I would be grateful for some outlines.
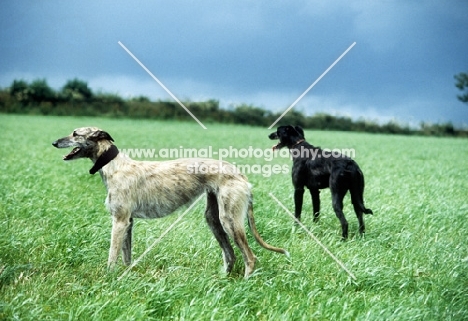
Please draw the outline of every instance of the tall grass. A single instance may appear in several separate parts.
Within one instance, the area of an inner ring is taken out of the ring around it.
[[[120,148],[205,148],[247,147],[268,148],[272,145],[266,128],[211,124],[204,131],[194,122],[185,123],[107,119],[0,115],[0,319],[41,320],[399,320],[463,320],[468,318],[468,249],[466,245],[468,205],[467,201],[468,147],[465,140],[457,139],[374,135],[353,133],[306,131],[306,137],[311,143],[329,148],[353,148],[366,178],[365,205],[374,210],[375,216],[366,216],[367,234],[361,239],[348,197],[344,208],[350,225],[350,240],[340,243],[340,226],[332,210],[329,191],[322,192],[322,215],[319,224],[313,224],[309,197],[304,201],[303,222],[358,278],[355,283],[305,233],[295,228],[291,220],[269,195],[270,191],[289,208],[293,209],[291,174],[279,174],[266,178],[259,174],[247,175],[254,186],[254,211],[259,231],[267,242],[287,248],[291,253],[291,259],[262,249],[249,234],[249,241],[259,260],[255,274],[248,280],[242,279],[243,263],[237,250],[238,261],[231,276],[221,273],[221,253],[203,218],[204,201],[199,204],[121,281],[116,280],[126,268],[120,264],[112,273],[106,270],[111,221],[104,205],[105,189],[99,177],[87,174],[91,164],[87,159],[67,163],[60,160],[64,151],[53,148],[50,142],[69,133],[76,127],[94,125],[109,131]],[[137,220],[134,232],[134,260],[177,218],[177,214],[158,220]],[[289,160],[277,158],[270,162],[260,159],[229,159],[239,164],[290,164]]]

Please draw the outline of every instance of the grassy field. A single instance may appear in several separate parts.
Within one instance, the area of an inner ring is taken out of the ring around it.
[[[237,248],[238,260],[231,276],[223,276],[221,251],[203,219],[204,201],[199,204],[121,281],[116,280],[126,268],[120,264],[113,273],[106,270],[111,222],[104,205],[105,189],[98,175],[89,175],[90,161],[63,162],[61,156],[67,152],[53,148],[51,142],[70,133],[75,127],[95,125],[109,131],[119,148],[224,148],[270,148],[273,142],[268,140],[266,128],[206,124],[208,129],[204,130],[194,122],[185,123],[107,119],[0,115],[0,320],[307,320],[468,320],[468,192],[468,141],[461,139],[374,135],[354,133],[305,131],[310,143],[329,148],[353,148],[366,178],[365,202],[376,214],[366,217],[367,233],[364,239],[357,236],[357,221],[347,196],[344,210],[350,224],[350,240],[340,242],[341,227],[332,210],[329,191],[322,192],[322,215],[319,224],[313,224],[309,198],[304,202],[303,223],[358,277],[355,283],[305,232],[293,228],[293,222],[270,196],[270,192],[293,211],[291,174],[280,174],[264,177],[260,174],[247,175],[254,186],[254,210],[258,228],[266,242],[289,249],[291,258],[264,250],[248,234],[250,243],[259,260],[255,274],[248,281],[242,278],[244,268]],[[174,215],[158,220],[137,220],[134,231],[134,259],[141,255],[178,216]],[[238,164],[291,164],[288,159],[276,158],[269,162],[263,159],[233,159]]]

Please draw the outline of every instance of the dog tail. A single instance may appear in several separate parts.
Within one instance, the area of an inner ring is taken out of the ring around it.
[[[260,244],[263,248],[286,255],[288,257],[290,256],[289,252],[284,249],[272,246],[264,241],[257,230],[253,214],[253,208],[252,201],[250,198],[247,212],[248,222],[249,227],[254,237],[258,244]]]
[[[359,168],[355,174],[354,172],[354,177],[353,181],[357,182],[351,187],[350,192],[353,205],[354,204],[358,206],[361,211],[365,214],[373,214],[372,210],[365,207],[363,197],[364,189],[365,185],[364,176],[361,170]]]

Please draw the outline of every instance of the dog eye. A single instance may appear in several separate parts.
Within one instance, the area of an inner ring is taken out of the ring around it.
[[[72,137],[76,137],[77,135],[76,131],[74,131],[72,135],[74,136]]]

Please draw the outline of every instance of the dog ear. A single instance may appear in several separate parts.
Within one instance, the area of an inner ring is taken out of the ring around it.
[[[296,126],[294,127],[296,131],[300,134],[302,138],[305,138],[304,132],[302,128],[300,126]]]
[[[90,139],[94,141],[107,140],[114,142],[113,138],[111,137],[109,133],[108,133],[104,131],[100,130],[95,132],[90,136]]]

